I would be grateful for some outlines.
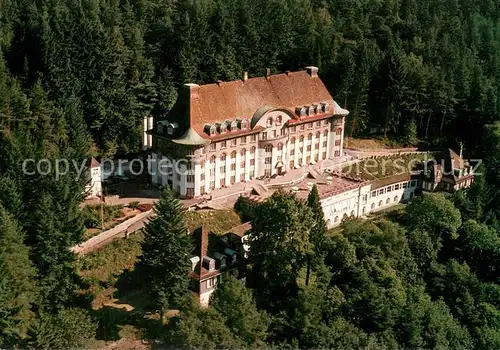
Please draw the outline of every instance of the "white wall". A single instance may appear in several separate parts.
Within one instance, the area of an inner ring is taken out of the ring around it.
[[[87,193],[87,198],[101,197],[102,193],[102,173],[101,166],[98,167],[95,167],[90,169],[90,182],[85,188],[85,193]]]
[[[402,202],[406,202],[414,197],[418,182],[417,180],[412,180],[392,184],[375,190],[371,190],[368,203],[367,213],[374,212],[385,209],[392,206]]]
[[[413,198],[419,183],[416,179],[392,184],[375,190],[371,190],[371,183],[359,188],[347,191],[321,200],[325,219],[327,223],[327,227],[330,228],[340,225],[343,219],[347,216],[362,217],[374,212],[385,209],[400,203],[405,202]]]

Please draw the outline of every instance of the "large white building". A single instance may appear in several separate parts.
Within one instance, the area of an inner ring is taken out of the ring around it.
[[[342,220],[351,217],[365,217],[372,213],[385,209],[397,204],[406,202],[414,198],[416,190],[420,187],[422,183],[420,176],[407,174],[397,175],[374,181],[364,181],[340,174],[332,175],[327,174],[322,177],[308,178],[288,190],[295,192],[297,198],[305,200],[308,196],[313,186],[317,186],[325,219],[329,228],[334,227],[341,224]],[[271,195],[273,191],[268,191],[264,196],[260,195],[250,195],[250,199],[261,202]]]
[[[314,184],[317,186],[325,219],[329,228],[339,225],[343,219],[350,217],[365,217],[372,213],[386,209],[397,204],[410,201],[418,194],[425,192],[452,192],[470,187],[474,180],[474,172],[472,166],[465,161],[462,156],[448,149],[440,160],[435,159],[424,162],[419,170],[409,173],[400,174],[370,181],[365,181],[338,173],[334,174],[327,173],[322,175],[309,173],[310,177],[287,189],[296,193],[297,198],[305,200],[308,196]],[[250,199],[261,202],[273,194],[271,190],[259,195],[250,195]]]
[[[158,120],[148,134],[152,134],[152,141],[145,134],[145,148],[151,146],[152,183],[168,185],[183,198],[198,197],[217,189],[258,178],[282,174],[291,169],[342,156],[345,116],[349,113],[336,103],[320,79],[317,67],[308,67],[302,71],[271,75],[268,69],[265,77],[248,78],[246,72],[242,80],[203,85],[186,84],[180,93],[177,102],[164,120]],[[145,120],[146,127],[152,123]]]

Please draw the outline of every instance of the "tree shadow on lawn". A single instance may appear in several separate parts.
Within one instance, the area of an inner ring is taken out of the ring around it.
[[[160,317],[150,311],[150,299],[147,291],[144,287],[144,282],[142,270],[140,266],[136,266],[133,270],[126,270],[117,277],[118,278],[114,286],[116,290],[114,294],[115,299],[98,310],[94,311],[99,323],[97,338],[100,340],[111,341],[120,339],[120,331],[123,326],[131,325],[137,329],[143,339],[158,339],[164,327],[161,323]]]

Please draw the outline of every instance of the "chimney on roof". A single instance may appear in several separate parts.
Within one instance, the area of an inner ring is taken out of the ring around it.
[[[199,88],[200,86],[198,84],[188,83],[183,85],[190,90],[190,98],[197,98],[199,95]]]
[[[266,79],[269,79],[271,74],[270,69],[268,68],[266,68]]]
[[[313,66],[309,66],[307,67],[306,68],[306,69],[308,73],[312,77],[317,77],[318,75],[317,76],[318,71],[318,67]]]
[[[248,78],[248,72],[245,71],[244,74],[243,81],[246,82],[247,82]]]
[[[207,257],[208,249],[208,230],[207,230],[205,225],[202,225],[201,230],[201,247],[200,258],[202,262],[203,260],[203,259],[206,255]]]

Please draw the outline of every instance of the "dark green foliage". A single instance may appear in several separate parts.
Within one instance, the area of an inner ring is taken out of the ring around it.
[[[144,231],[145,237],[142,243],[143,255],[141,261],[146,273],[145,281],[151,294],[151,302],[156,309],[162,311],[177,307],[188,292],[190,278],[191,264],[190,260],[192,252],[191,237],[188,233],[184,216],[186,208],[174,197],[174,193],[166,187],[155,207],[156,217],[147,223]]]
[[[60,310],[55,314],[47,314],[43,313],[39,314],[36,322],[32,328],[32,336],[31,345],[38,349],[46,349],[81,348],[87,348],[92,347],[96,330],[96,326],[86,310],[79,308],[70,308]]]
[[[245,287],[242,283],[233,278],[228,278],[221,283],[213,295],[211,301],[211,306],[216,310],[224,317],[226,326],[230,329],[232,333],[244,343],[250,346],[262,345],[267,335],[267,330],[269,323],[268,317],[264,312],[257,310],[251,291]]]
[[[29,258],[29,249],[24,243],[25,236],[20,226],[13,217],[8,214],[4,208],[0,204],[0,346],[5,347],[12,347],[25,341],[27,337],[28,330],[34,319],[34,314],[32,310],[32,304],[36,299],[37,288],[35,280],[36,270]]]
[[[252,271],[255,275],[255,286],[259,302],[272,312],[286,309],[290,302],[290,298],[294,298],[298,291],[297,280],[300,269],[304,267],[308,256],[312,250],[312,245],[310,241],[310,235],[313,224],[311,211],[304,202],[298,201],[294,194],[277,191],[268,200],[256,208],[255,217],[252,221],[252,227],[249,240],[251,247],[249,255],[249,261],[252,265]]]
[[[173,349],[185,348],[186,349],[227,349],[231,348],[238,349],[244,348],[244,343],[240,342],[238,337],[235,336],[227,325],[225,317],[214,308],[202,309],[192,301],[183,307],[179,315],[173,318],[169,319],[167,328],[163,336],[163,346]]]
[[[326,239],[327,229],[322,206],[320,202],[320,198],[316,184],[314,185],[307,199],[307,204],[311,211],[314,222],[310,234],[310,242],[313,246],[311,253],[307,257],[306,286],[309,285],[309,279],[313,265],[317,266],[323,263],[324,255],[325,255],[324,246]]]
[[[74,170],[58,180],[53,172],[46,176],[22,174],[23,159],[66,159],[82,164],[90,154],[110,155],[139,151],[143,116],[165,117],[183,83],[210,83],[241,78],[244,70],[252,76],[262,76],[268,67],[274,73],[316,65],[323,81],[341,107],[351,110],[346,122],[346,136],[361,135],[369,122],[379,124],[408,146],[426,139],[432,144],[464,142],[466,154],[477,152],[485,163],[472,188],[455,196],[453,203],[437,195],[416,200],[407,208],[402,227],[383,221],[370,223],[346,222],[341,235],[326,237],[318,195],[314,189],[307,204],[281,193],[257,208],[239,199],[237,211],[253,224],[251,268],[258,304],[273,314],[267,340],[260,317],[246,290],[234,286],[234,295],[221,284],[224,303],[241,303],[229,310],[186,308],[170,326],[167,344],[173,347],[239,348],[265,341],[293,347],[316,348],[500,348],[498,241],[500,227],[500,5],[492,0],[321,1],[251,0],[129,1],[39,0],[35,7],[31,1],[2,1],[0,5],[0,203],[3,208],[0,256],[0,338],[4,347],[27,346],[27,327],[31,327],[31,345],[38,348],[86,348],[95,328],[76,298],[79,285],[69,247],[83,240],[84,224],[98,226],[100,214],[79,210],[85,178],[76,179]],[[157,209],[159,214],[147,229],[143,263],[149,267],[149,283],[157,309],[178,305],[186,291],[191,250],[180,207],[171,194],[165,194]]]

